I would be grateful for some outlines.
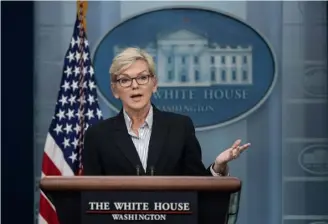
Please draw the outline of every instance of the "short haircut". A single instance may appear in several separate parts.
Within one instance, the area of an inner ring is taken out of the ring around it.
[[[144,50],[141,49],[136,47],[130,47],[125,49],[113,58],[112,64],[109,71],[112,83],[115,80],[116,76],[120,75],[122,72],[132,65],[135,61],[140,60],[144,60],[148,65],[149,71],[152,75],[156,76],[155,68],[155,64],[152,56]]]

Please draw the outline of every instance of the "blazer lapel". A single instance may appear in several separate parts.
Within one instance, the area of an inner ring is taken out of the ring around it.
[[[116,139],[117,147],[120,148],[126,157],[131,163],[131,164],[136,171],[136,175],[138,173],[137,169],[139,169],[140,174],[144,174],[145,172],[142,166],[139,156],[131,138],[131,137],[128,133],[124,118],[123,111],[122,111],[117,115],[116,120]]]
[[[169,129],[167,123],[165,122],[165,118],[160,115],[162,115],[160,111],[153,105],[153,119],[152,132],[149,144],[149,148],[147,164],[147,170],[154,169],[155,173],[156,171],[156,163],[158,160],[163,149],[165,141],[165,138],[166,140]]]

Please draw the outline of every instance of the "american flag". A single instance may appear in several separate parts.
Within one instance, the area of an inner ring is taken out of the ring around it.
[[[91,63],[89,47],[85,31],[79,16],[77,16],[71,41],[65,57],[62,77],[54,114],[48,131],[44,149],[42,169],[42,177],[47,176],[70,176],[79,175],[82,169],[81,158],[81,153],[83,146],[84,133],[88,127],[102,119],[102,113],[99,107],[98,102],[96,88],[96,82],[94,76],[94,70]],[[40,196],[39,215],[38,219],[40,224],[58,224],[56,208],[41,190]]]

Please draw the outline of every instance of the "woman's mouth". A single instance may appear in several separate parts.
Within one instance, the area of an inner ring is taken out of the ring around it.
[[[131,99],[136,102],[140,101],[142,97],[142,94],[133,94],[132,96],[131,94]]]

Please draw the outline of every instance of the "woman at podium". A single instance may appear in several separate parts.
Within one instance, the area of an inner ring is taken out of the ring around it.
[[[110,87],[115,98],[120,100],[122,104],[122,110],[115,116],[99,122],[88,128],[85,135],[84,150],[82,155],[84,175],[156,175],[221,176],[228,176],[228,163],[238,157],[250,144],[242,144],[239,139],[217,156],[209,167],[205,167],[202,161],[201,147],[195,135],[195,129],[192,120],[187,116],[159,110],[151,101],[152,95],[157,91],[158,83],[154,61],[150,54],[138,48],[126,48],[114,58],[110,70],[110,76],[111,82]]]

